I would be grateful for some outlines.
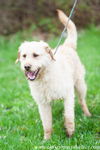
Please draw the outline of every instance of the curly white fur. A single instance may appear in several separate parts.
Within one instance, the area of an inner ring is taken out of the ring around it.
[[[75,87],[78,93],[80,102],[85,115],[89,116],[91,115],[88,109],[85,101],[86,91],[86,85],[84,79],[85,71],[83,66],[81,63],[76,51],[77,35],[76,28],[73,22],[70,19],[67,30],[68,32],[68,36],[63,45],[59,46],[59,48],[55,56],[53,54],[54,51],[51,51],[50,48],[47,43],[43,42],[44,41],[36,42],[23,42],[19,48],[20,57],[18,58],[21,63],[21,67],[24,72],[25,70],[24,66],[27,64],[31,64],[31,70],[33,71],[39,68],[40,68],[40,71],[37,77],[34,81],[28,81],[31,92],[32,95],[38,105],[40,114],[42,120],[44,131],[44,137],[45,139],[49,139],[51,134],[52,128],[52,119],[50,102],[55,99],[64,99],[65,119],[65,125],[68,136],[70,136],[73,134],[75,126],[74,123],[74,89]],[[62,11],[58,10],[58,12],[59,18],[64,25],[66,25],[68,18]],[[37,58],[33,58],[31,54],[35,53],[39,55]],[[26,58],[22,58],[25,53],[27,56]]]

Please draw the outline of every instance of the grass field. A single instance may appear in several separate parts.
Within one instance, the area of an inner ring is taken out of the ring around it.
[[[66,137],[63,122],[64,124],[63,113],[63,101],[56,101],[52,103],[53,111],[53,132],[51,140],[47,141],[43,141],[43,133],[42,126],[37,107],[30,94],[27,82],[23,74],[20,70],[20,67],[14,63],[17,55],[17,51],[18,47],[22,41],[27,40],[32,40],[32,36],[27,36],[30,32],[22,33],[20,32],[10,37],[0,37],[0,150],[33,150],[46,149],[44,150],[51,149],[60,149],[60,150],[69,148],[67,150],[74,149],[82,149],[91,150],[99,148],[95,146],[100,146],[100,29],[93,27],[84,31],[79,34],[78,46],[78,50],[79,55],[87,70],[86,79],[88,87],[87,101],[90,111],[94,115],[90,118],[86,118],[83,114],[79,105],[76,97],[76,105],[75,109],[76,117],[75,121],[76,123],[76,130],[74,136],[70,139]],[[56,38],[48,41],[53,48],[57,42],[57,38]],[[72,147],[70,146],[78,146],[78,148]]]

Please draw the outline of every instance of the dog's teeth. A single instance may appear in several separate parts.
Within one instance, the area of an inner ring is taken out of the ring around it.
[[[38,70],[31,72],[33,71],[27,72],[25,73],[28,79],[33,80],[35,79],[39,70],[37,69]]]

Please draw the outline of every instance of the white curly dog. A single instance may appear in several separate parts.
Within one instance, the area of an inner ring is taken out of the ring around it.
[[[75,128],[74,117],[74,106],[75,100],[74,101],[75,90],[74,92],[75,88],[77,92],[79,97],[79,101],[82,107],[83,111],[86,116],[91,116],[91,115],[86,104],[85,98],[86,96],[86,86],[84,78],[85,74],[84,66],[81,63],[76,51],[77,35],[77,33],[76,28],[74,24],[70,19],[67,29],[68,33],[68,37],[67,38],[63,44],[59,46],[57,53],[54,55],[55,48],[53,51],[52,51],[48,44],[42,41],[38,42],[34,41],[30,42],[26,41],[24,43],[23,42],[19,48],[17,61],[20,61],[21,65],[21,68],[24,72],[26,77],[27,77],[32,96],[35,100],[38,105],[39,111],[43,126],[44,132],[44,139],[48,139],[51,137],[52,129],[52,117],[51,106],[50,104],[52,100],[57,99],[64,99],[64,112],[65,124],[66,132],[69,137],[71,137],[74,132]],[[61,22],[66,26],[68,19],[68,17],[60,10],[58,10],[58,15]]]

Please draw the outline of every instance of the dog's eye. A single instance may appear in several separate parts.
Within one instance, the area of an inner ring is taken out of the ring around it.
[[[33,57],[38,57],[39,55],[35,53],[33,53]]]
[[[23,57],[26,58],[26,54],[23,54]]]

